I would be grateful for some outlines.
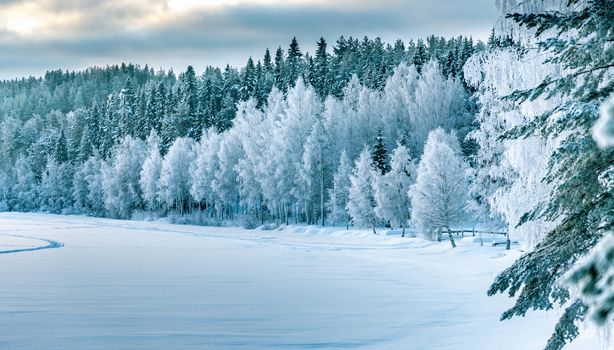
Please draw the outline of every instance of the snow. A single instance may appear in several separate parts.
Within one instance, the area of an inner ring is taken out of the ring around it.
[[[58,248],[0,255],[0,315],[0,349],[154,349],[524,349],[541,349],[553,328],[558,313],[530,313],[525,317],[499,323],[499,314],[513,302],[504,296],[486,297],[486,290],[495,275],[520,255],[519,250],[505,251],[503,246],[480,245],[472,240],[460,240],[454,251],[448,244],[390,235],[374,235],[368,230],[350,230],[304,226],[267,227],[268,231],[172,225],[161,221],[143,222],[42,214],[0,213],[0,250],[9,251],[19,247],[40,247],[53,241],[64,245]],[[595,332],[584,332],[568,349],[597,349],[601,346]]]

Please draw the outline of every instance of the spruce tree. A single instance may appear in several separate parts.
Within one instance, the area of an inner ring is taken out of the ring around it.
[[[263,59],[263,65],[264,71],[268,73],[272,73],[274,69],[273,63],[272,62],[272,58],[270,52],[271,51],[267,48],[265,51],[265,53]]]
[[[323,36],[317,43],[317,48],[314,60],[313,61],[313,76],[311,76],[310,82],[320,96],[323,99],[328,95],[330,90],[329,81],[329,57],[327,51],[327,44]]]
[[[419,73],[420,71],[421,73],[422,67],[428,60],[427,52],[426,51],[426,47],[423,40],[419,39],[416,45],[416,49],[412,62],[415,66]]]
[[[239,92],[239,96],[241,101],[246,101],[250,98],[254,96],[256,89],[256,68],[252,58],[250,56],[246,65],[243,70],[241,78],[241,84]]]
[[[386,147],[382,129],[380,128],[377,133],[376,142],[373,148],[372,155],[373,166],[383,175],[390,171],[389,157],[387,148]]]
[[[180,76],[181,84],[179,92],[180,96],[180,102],[181,110],[179,111],[182,115],[178,117],[176,122],[180,122],[179,132],[178,136],[188,136],[194,138],[198,137],[201,133],[202,126],[198,124],[198,113],[197,109],[198,105],[198,101],[197,80],[195,72],[192,66],[188,66],[186,71]]]
[[[287,66],[286,84],[293,87],[295,85],[296,81],[301,75],[303,67],[302,66],[302,57],[303,55],[301,51],[296,37],[293,37],[288,50],[288,54],[286,62]]]
[[[539,42],[539,48],[548,53],[546,62],[557,64],[563,68],[562,75],[548,78],[533,88],[513,93],[509,99],[521,102],[539,98],[563,97],[564,101],[531,122],[508,132],[507,137],[513,139],[540,133],[547,137],[565,137],[560,146],[551,158],[549,175],[543,180],[556,185],[548,201],[525,213],[519,224],[535,219],[556,220],[557,224],[534,249],[524,255],[497,277],[489,291],[489,295],[507,291],[511,297],[517,297],[515,305],[502,315],[502,319],[525,315],[530,309],[549,310],[558,305],[566,308],[546,346],[546,350],[558,350],[577,337],[580,331],[576,323],[584,319],[587,307],[583,301],[573,296],[565,286],[560,283],[565,275],[585,253],[599,241],[602,236],[614,227],[614,203],[612,182],[603,180],[611,178],[614,150],[598,148],[591,136],[591,128],[597,118],[599,104],[614,91],[614,83],[611,78],[614,71],[614,48],[611,44],[614,27],[614,4],[609,0],[568,0],[567,11],[536,14],[513,14],[508,16],[520,24],[534,30],[538,38],[546,32],[556,35]]]
[[[60,164],[64,163],[68,161],[68,155],[67,142],[64,131],[62,130],[60,134],[60,136],[56,144],[54,155],[54,159]]]
[[[287,88],[285,76],[285,64],[283,48],[279,47],[276,52],[275,59],[274,75],[275,85],[279,90],[284,92],[287,91]]]
[[[120,138],[127,135],[133,136],[135,133],[135,94],[134,85],[130,79],[127,79],[122,89],[117,97],[117,102],[118,126],[117,133]]]

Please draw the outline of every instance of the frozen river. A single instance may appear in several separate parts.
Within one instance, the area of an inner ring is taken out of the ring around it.
[[[170,225],[162,222],[137,222],[53,215],[2,213],[0,217],[0,253],[0,300],[0,349],[82,350],[89,349],[371,349],[542,349],[553,328],[558,313],[531,313],[524,319],[498,322],[499,315],[512,302],[504,297],[487,298],[486,290],[497,273],[512,262],[519,253],[463,241],[455,251],[445,243],[436,244],[415,238],[374,236],[365,231],[336,231],[297,227],[279,231],[267,231]],[[588,334],[568,349],[597,349],[600,339]]]

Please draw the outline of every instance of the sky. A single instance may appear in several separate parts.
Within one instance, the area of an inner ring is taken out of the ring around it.
[[[193,65],[198,72],[208,66],[243,65],[250,56],[259,59],[267,47],[274,51],[279,45],[286,49],[293,36],[297,37],[303,51],[313,51],[316,42],[322,35],[331,45],[341,35],[359,37],[380,37],[386,42],[422,38],[431,34],[449,37],[463,35],[485,40],[497,17],[495,0],[124,0],[0,0],[0,79],[11,79],[26,76],[42,76],[45,71],[57,69],[82,69],[95,65],[101,66],[129,62],[183,72],[188,65]]]

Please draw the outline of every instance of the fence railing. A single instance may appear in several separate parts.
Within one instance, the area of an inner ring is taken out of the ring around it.
[[[494,231],[474,230],[452,230],[451,233],[455,235],[465,237],[465,235],[470,235],[474,236],[482,234],[486,234],[497,235],[507,236],[507,232],[498,231]]]
[[[480,245],[483,245],[484,243],[482,236],[485,235],[498,235],[503,237],[506,239],[503,241],[491,241],[493,247],[499,245],[506,244],[506,250],[511,250],[511,241],[509,235],[507,231],[493,231],[477,230],[473,229],[471,230],[451,230],[452,235],[460,236],[461,237],[465,237],[465,235],[470,235],[474,237],[477,236],[480,238]]]

